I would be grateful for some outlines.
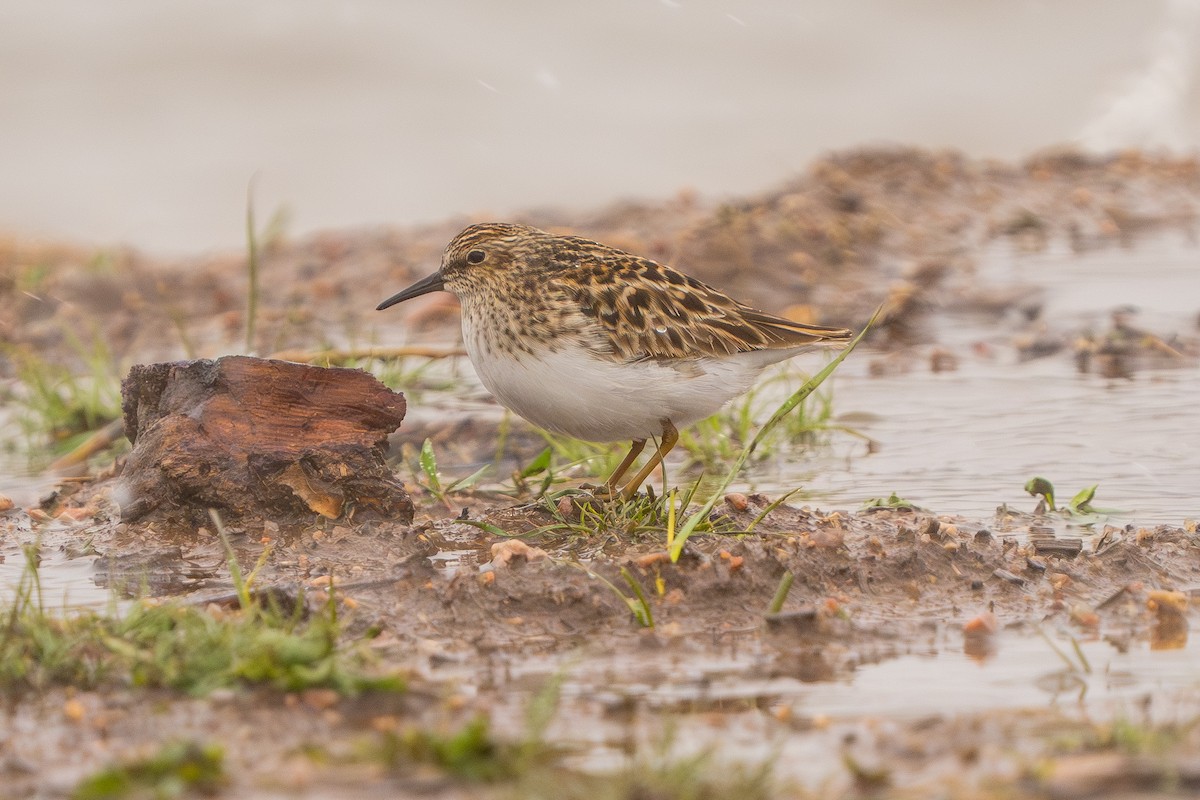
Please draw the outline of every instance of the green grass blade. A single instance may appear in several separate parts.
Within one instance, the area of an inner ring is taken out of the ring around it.
[[[469,475],[454,481],[445,490],[447,494],[458,491],[463,491],[472,487],[481,479],[483,475],[491,469],[492,464],[485,464],[484,466]]]
[[[884,309],[880,305],[859,334],[832,360],[785,401],[759,430],[749,445],[741,451],[719,486],[702,508],[688,518],[676,536],[670,552],[672,562],[677,561],[687,540],[700,524],[707,519],[719,498],[723,497],[727,489],[758,445],[783,418],[819,387],[853,351],[871,328]]]
[[[626,567],[621,567],[620,573],[636,596],[636,601],[627,599],[627,603],[641,626],[648,628],[654,628],[654,622],[651,609],[639,581],[635,577]]]
[[[506,538],[519,538],[529,535],[530,532],[519,534],[512,534],[497,526],[481,520],[467,519],[457,519],[455,524],[464,524],[478,529],[495,536]]]
[[[235,591],[238,597],[240,608],[245,611],[251,609],[254,604],[250,593],[248,584],[243,575],[240,564],[227,533],[220,514],[215,508],[209,508],[208,513],[226,553],[227,565]]]
[[[782,495],[764,508],[746,528],[745,533],[752,533],[755,527],[760,523],[774,510],[785,503],[802,490],[799,486]]]
[[[246,339],[245,345],[247,353],[255,353],[256,320],[259,297],[259,250],[255,225],[253,203],[253,182],[248,189],[246,219],[248,272]]]
[[[527,466],[521,469],[519,474],[521,478],[529,478],[547,471],[550,467],[553,450],[550,446],[546,446]]]
[[[419,463],[422,471],[427,478],[429,489],[436,494],[440,496],[441,492],[440,482],[438,478],[438,472],[436,458],[431,440],[427,438],[423,442],[419,456]]]
[[[768,608],[768,614],[778,614],[782,609],[784,603],[789,593],[795,578],[794,574],[789,570],[784,573],[776,592]]]

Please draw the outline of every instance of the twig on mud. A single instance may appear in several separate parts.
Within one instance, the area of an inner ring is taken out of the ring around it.
[[[80,465],[93,455],[109,448],[124,436],[124,421],[121,417],[110,422],[102,428],[94,433],[69,452],[60,457],[50,464],[49,469],[55,472],[62,471]]]
[[[387,360],[408,357],[419,357],[431,359],[453,358],[466,355],[465,350],[413,346],[407,347],[351,349],[332,349],[316,351],[298,350],[285,350],[271,354],[269,358],[303,363],[338,362],[345,362],[366,359],[376,359]]]

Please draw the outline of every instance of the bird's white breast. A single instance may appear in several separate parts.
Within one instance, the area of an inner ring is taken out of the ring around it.
[[[478,330],[464,320],[464,338],[467,352],[482,383],[502,405],[540,427],[586,440],[601,442],[659,437],[664,417],[680,428],[715,413],[725,402],[745,392],[765,366],[793,355],[796,351],[761,351],[718,358],[703,358],[681,361],[643,361],[625,364],[596,358],[582,345],[569,341],[558,342],[554,348],[536,345],[531,353],[490,346]]]

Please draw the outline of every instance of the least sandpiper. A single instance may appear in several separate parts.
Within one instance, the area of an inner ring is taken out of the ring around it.
[[[818,346],[842,346],[853,336],[850,330],[799,323],[756,310],[666,265],[583,238],[553,234],[524,225],[491,223],[468,226],[447,245],[439,270],[379,304],[378,311],[433,291],[449,291],[459,298],[465,349],[484,386],[507,408],[536,425],[580,439],[599,442],[632,440],[632,448],[601,489],[606,495],[630,499],[678,440],[678,429],[713,414],[729,400],[747,391],[764,367]],[[619,483],[650,438],[660,436],[660,443],[651,459],[622,487]]]

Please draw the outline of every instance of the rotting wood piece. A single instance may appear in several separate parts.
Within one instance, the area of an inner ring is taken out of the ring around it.
[[[388,435],[399,427],[406,410],[405,399],[362,370],[318,367],[296,363],[240,356],[134,366],[122,384],[125,431],[133,446],[122,475],[122,487],[116,495],[125,521],[137,520],[151,513],[201,512],[213,507],[234,517],[259,516],[271,519],[295,519],[316,514],[330,518],[367,515],[412,522],[413,506],[407,493],[385,463]]]

